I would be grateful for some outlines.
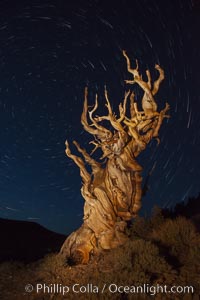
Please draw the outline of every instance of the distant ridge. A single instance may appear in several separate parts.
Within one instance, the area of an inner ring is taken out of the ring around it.
[[[183,216],[191,220],[196,226],[196,227],[200,233],[200,192],[199,195],[196,197],[191,197],[185,202],[181,202],[177,203],[174,207],[166,209],[163,209],[162,212],[165,217],[172,218],[172,219],[177,217],[178,216]]]
[[[0,262],[8,260],[15,260],[22,261],[26,263],[34,261],[39,259],[45,256],[46,254],[59,251],[62,244],[66,238],[66,236],[49,230],[45,228],[36,222],[24,221],[13,220],[0,218]]]

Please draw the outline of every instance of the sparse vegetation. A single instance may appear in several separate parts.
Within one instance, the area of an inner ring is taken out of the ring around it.
[[[139,217],[135,219],[129,231],[130,241],[123,246],[109,251],[104,251],[99,255],[92,257],[88,265],[69,266],[58,254],[50,254],[41,260],[31,264],[24,264],[16,262],[5,262],[0,265],[0,288],[2,295],[0,300],[31,299],[58,299],[152,299],[151,295],[139,295],[124,293],[110,293],[107,289],[103,294],[89,293],[76,293],[70,292],[64,296],[55,292],[49,294],[42,292],[38,293],[34,292],[30,293],[24,291],[26,284],[31,284],[34,286],[39,283],[48,285],[55,284],[73,287],[75,283],[86,286],[89,283],[99,287],[101,289],[105,283],[108,285],[112,283],[122,286],[137,286],[146,283],[153,285],[159,284],[171,286],[173,285],[194,286],[196,296],[200,290],[200,235],[191,221],[183,217],[169,218],[163,217],[161,209],[156,208],[151,218],[147,219]],[[184,294],[174,295],[157,294],[154,299],[192,299],[192,295],[188,295],[187,298],[183,298]]]

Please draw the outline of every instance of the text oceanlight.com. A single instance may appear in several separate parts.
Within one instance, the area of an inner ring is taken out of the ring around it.
[[[156,285],[145,284],[136,286],[132,285],[131,286],[121,285],[113,283],[109,284],[105,284],[101,286],[99,286],[89,283],[85,285],[81,285],[77,283],[71,286],[55,283],[57,284],[51,284],[39,283],[34,286],[31,284],[27,284],[25,287],[25,292],[29,293],[33,292],[47,294],[60,294],[64,296],[69,293],[82,294],[86,293],[91,294],[96,294],[101,293],[108,292],[112,294],[118,293],[123,294],[121,293],[132,294],[145,294],[154,295],[159,293],[174,294],[185,294],[194,293],[194,289],[193,286],[172,286],[156,284]]]

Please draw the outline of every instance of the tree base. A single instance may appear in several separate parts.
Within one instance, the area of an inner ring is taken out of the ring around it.
[[[69,235],[62,247],[60,253],[64,258],[70,265],[84,264],[88,263],[92,254],[97,254],[103,250],[107,250],[115,248],[124,244],[128,240],[128,236],[126,235],[125,230],[127,226],[126,222],[122,221],[118,221],[120,222],[116,222],[114,228],[101,232],[97,237],[95,234],[85,223],[76,231]]]

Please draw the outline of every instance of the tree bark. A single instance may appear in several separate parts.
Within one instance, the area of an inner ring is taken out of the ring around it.
[[[66,142],[66,154],[78,165],[83,183],[81,190],[82,195],[85,200],[83,224],[78,230],[74,232],[67,238],[62,247],[60,252],[66,259],[70,259],[75,264],[88,262],[92,253],[94,254],[104,249],[111,249],[122,245],[127,241],[128,237],[126,233],[127,222],[136,216],[141,207],[142,188],[141,185],[142,179],[141,174],[142,168],[136,160],[137,156],[144,150],[152,138],[158,138],[158,133],[164,117],[169,117],[166,113],[170,107],[167,103],[164,109],[158,112],[154,96],[158,91],[160,83],[164,78],[164,72],[157,64],[155,67],[159,72],[159,78],[154,82],[153,89],[151,87],[151,78],[149,70],[146,71],[148,81],[144,82],[138,71],[138,62],[136,69],[131,69],[130,61],[124,50],[123,53],[127,61],[127,69],[134,77],[132,81],[128,80],[127,83],[132,84],[137,83],[144,91],[142,102],[143,111],[139,112],[134,97],[134,93],[126,92],[123,101],[119,106],[119,119],[113,112],[108,97],[107,89],[105,92],[106,106],[108,111],[108,115],[99,117],[100,116],[92,117],[98,106],[98,99],[96,94],[95,107],[90,111],[88,111],[88,92],[86,87],[84,106],[81,121],[84,129],[96,138],[92,143],[96,146],[93,152],[100,147],[104,155],[100,158],[105,160],[103,163],[95,161],[85,150],[81,148],[77,142],[73,142],[84,159],[71,153],[68,142]],[[105,120],[109,121],[114,130],[112,131],[99,124]],[[128,99],[130,99],[129,116],[127,118],[126,109]],[[85,162],[91,166],[91,175],[88,171],[85,166]],[[90,120],[93,124],[88,124],[88,115]]]

